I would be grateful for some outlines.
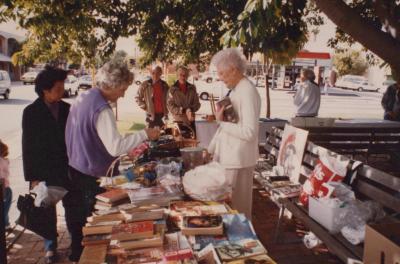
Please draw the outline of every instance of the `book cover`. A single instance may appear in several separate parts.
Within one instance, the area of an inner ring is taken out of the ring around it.
[[[85,236],[82,240],[82,244],[83,246],[94,245],[106,244],[107,245],[109,244],[111,239],[111,235],[109,234],[102,234],[100,235],[93,235]]]
[[[126,190],[122,189],[113,189],[97,195],[96,194],[96,199],[106,203],[112,203],[123,199],[128,198],[128,194],[127,194]]]
[[[103,245],[94,245],[86,246],[83,251],[80,258],[79,263],[104,263],[106,258],[107,252],[107,245],[101,244]]]
[[[181,229],[183,235],[223,235],[223,230],[222,217],[218,215],[216,216],[204,215],[206,216],[188,216],[183,218],[183,225]]]
[[[223,217],[223,221],[228,239],[230,241],[234,241],[246,239],[257,239],[257,237],[253,227],[250,221],[246,218],[244,214],[228,214],[221,217]]]
[[[180,232],[176,232],[174,233],[170,233],[165,235],[164,257],[166,261],[177,261],[182,260],[189,259],[193,258],[193,252],[191,247],[186,237]]]
[[[197,255],[198,263],[201,264],[221,264],[221,263],[213,245],[212,244],[208,244],[205,248],[198,252]]]
[[[207,245],[211,244],[215,247],[216,246],[223,245],[221,244],[227,243],[228,239],[225,235],[214,236],[210,235],[198,235],[194,236],[189,236],[189,239],[192,245],[194,250],[198,251],[204,249]]]
[[[216,250],[219,256],[222,261],[231,261],[251,257],[263,254],[266,254],[266,250],[260,242],[259,240],[253,239],[243,239],[245,240],[234,241],[230,241],[227,243],[216,247]]]
[[[156,209],[152,210],[139,212],[129,213],[124,213],[125,221],[128,222],[135,222],[140,221],[153,220],[162,219],[164,216],[164,209]]]
[[[235,260],[226,262],[224,263],[231,264],[247,264],[251,263],[270,264],[275,264],[277,263],[268,256],[269,255],[264,254],[262,255],[260,255],[247,258],[243,259]]]
[[[136,222],[124,224],[113,226],[112,230],[112,234],[111,238],[114,240],[124,241],[125,240],[144,238],[152,237],[154,233],[154,226],[153,221],[143,221],[141,222]]]
[[[118,264],[129,264],[156,263],[162,263],[164,252],[162,248],[146,248],[144,249],[134,249],[124,250],[124,253],[118,256]]]
[[[115,221],[122,221],[126,219],[122,213],[113,213],[115,214],[97,215],[93,215],[87,218],[87,221],[90,223],[95,224],[100,222]]]
[[[224,112],[224,121],[228,122],[237,123],[238,121],[238,117],[234,109],[230,99],[229,96],[227,96],[216,102],[217,109],[219,109],[223,107],[225,107]]]

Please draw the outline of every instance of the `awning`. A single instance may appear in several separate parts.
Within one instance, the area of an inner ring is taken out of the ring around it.
[[[11,62],[11,57],[5,55],[0,53],[0,62]]]

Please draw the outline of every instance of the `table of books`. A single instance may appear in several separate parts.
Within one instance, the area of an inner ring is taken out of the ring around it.
[[[250,221],[243,215],[231,208],[227,203],[211,201],[196,201],[185,195],[181,183],[182,169],[180,157],[149,158],[148,152],[147,157],[140,162],[136,160],[134,164],[122,171],[123,175],[112,178],[102,178],[102,186],[106,187],[106,191],[96,196],[97,202],[92,216],[88,217],[86,225],[83,229],[84,237],[82,241],[84,249],[79,263],[207,263],[262,263],[266,264],[275,263],[267,254],[265,247],[260,242]]]

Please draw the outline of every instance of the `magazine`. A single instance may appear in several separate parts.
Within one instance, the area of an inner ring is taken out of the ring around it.
[[[219,256],[222,261],[229,261],[241,259],[259,255],[266,254],[266,250],[260,242],[259,240],[253,239],[246,239],[242,240],[236,241],[231,241],[215,248]]]
[[[223,235],[223,230],[222,217],[218,215],[217,216],[207,215],[202,216],[187,216],[183,218],[182,234],[187,235]]]

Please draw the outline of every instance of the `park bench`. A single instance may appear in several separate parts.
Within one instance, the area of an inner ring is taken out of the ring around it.
[[[385,221],[396,221],[396,215],[399,216],[400,210],[400,178],[391,175],[373,168],[367,165],[358,167],[356,180],[352,183],[352,189],[359,200],[374,200],[383,206],[388,215]],[[278,239],[280,224],[286,210],[290,211],[291,214],[298,219],[314,233],[327,247],[331,252],[340,258],[345,264],[350,259],[362,260],[363,256],[363,245],[354,246],[349,242],[340,234],[332,234],[326,229],[308,215],[307,209],[300,205],[297,198],[282,198],[278,200],[281,207],[276,229],[276,237]],[[303,157],[300,177],[298,182],[303,183],[312,172],[319,157],[318,154],[323,148],[310,141],[307,141],[305,152]],[[267,154],[277,157],[282,134],[282,130],[277,128],[273,128],[269,131],[265,147]],[[340,158],[347,159],[344,156]]]
[[[301,128],[309,131],[308,140],[319,146],[324,147],[339,154],[345,154],[354,157],[357,155],[363,155],[366,159],[367,163],[370,155],[375,154],[385,154],[390,156],[392,150],[398,150],[400,146],[400,127],[374,127],[370,126],[356,127],[350,127],[333,126],[329,127],[313,127]]]

